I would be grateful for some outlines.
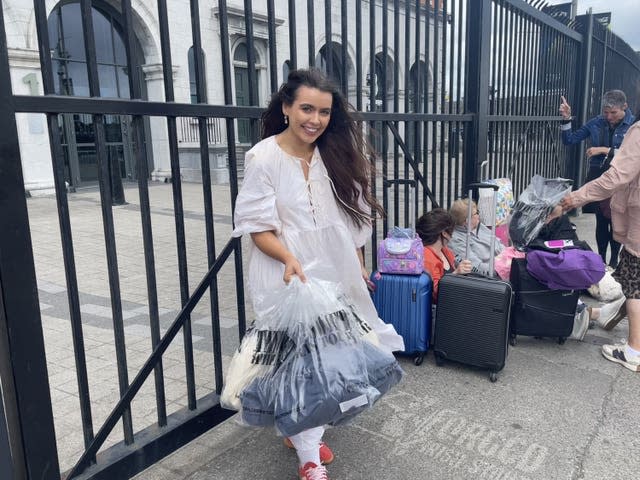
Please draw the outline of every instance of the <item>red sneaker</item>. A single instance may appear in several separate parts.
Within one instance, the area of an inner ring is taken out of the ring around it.
[[[329,480],[326,468],[322,465],[318,466],[312,462],[308,462],[302,467],[298,469],[300,480]]]
[[[319,447],[320,459],[322,465],[328,465],[334,461],[334,455],[332,451],[325,442],[321,442]],[[289,438],[285,437],[284,439],[284,443],[288,448],[295,449],[295,448]]]

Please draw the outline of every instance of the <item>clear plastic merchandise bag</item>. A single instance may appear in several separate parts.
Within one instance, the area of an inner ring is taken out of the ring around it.
[[[572,181],[564,178],[545,178],[539,175],[534,175],[526,189],[519,196],[513,208],[509,223],[509,237],[513,246],[521,251],[534,239],[545,224],[552,211],[571,190]]]
[[[270,362],[269,368],[255,375],[255,368],[247,369],[248,375],[241,375],[243,386],[238,392],[240,419],[242,423],[254,426],[275,426],[280,434],[290,436],[310,428],[328,424],[335,425],[345,423],[375,403],[383,394],[400,381],[403,373],[393,355],[375,345],[374,334],[369,326],[356,312],[337,284],[309,278],[304,284],[295,277],[288,286],[260,300],[261,308],[252,330],[272,333],[262,335],[272,341],[256,342],[253,348],[257,358]]]

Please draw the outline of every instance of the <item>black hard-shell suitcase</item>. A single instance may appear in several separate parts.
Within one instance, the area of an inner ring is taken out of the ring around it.
[[[516,345],[517,335],[540,337],[558,337],[558,343],[562,344],[572,334],[574,319],[580,292],[576,290],[552,290],[539,282],[528,273],[526,259],[513,259],[511,267],[510,280],[514,293],[514,303],[512,309],[510,331],[511,345]]]
[[[451,275],[446,275],[440,280],[435,322],[433,350],[437,365],[442,365],[445,359],[489,370],[491,382],[497,381],[497,373],[504,368],[508,349],[509,323],[512,299],[512,289],[509,283],[493,277],[484,277],[476,274],[464,275]],[[485,184],[473,184],[468,188],[494,188],[494,206],[496,185]],[[468,216],[470,225],[471,201]],[[494,271],[492,261],[489,270]],[[469,199],[473,192],[469,189]]]

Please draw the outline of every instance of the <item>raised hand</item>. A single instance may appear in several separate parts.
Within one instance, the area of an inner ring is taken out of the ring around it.
[[[566,120],[570,120],[571,118],[571,107],[564,96],[561,96],[561,103],[559,109],[560,115]]]

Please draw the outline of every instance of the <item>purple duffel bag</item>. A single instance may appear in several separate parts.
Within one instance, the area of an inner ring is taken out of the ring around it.
[[[556,253],[542,250],[531,250],[526,254],[527,264],[527,269],[532,276],[550,289],[559,290],[577,290],[586,289],[600,281],[605,273],[605,266],[600,255],[594,252],[575,248],[561,250]]]

